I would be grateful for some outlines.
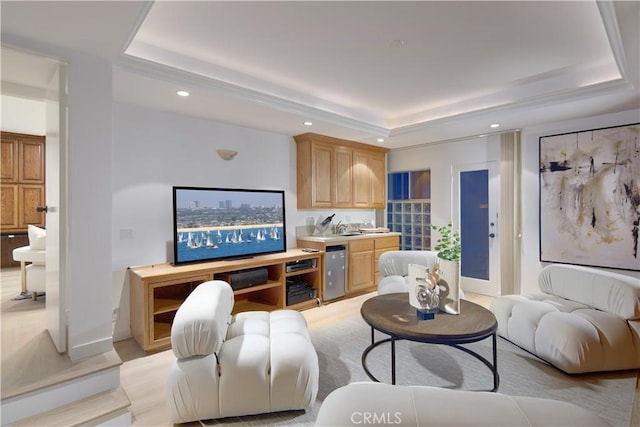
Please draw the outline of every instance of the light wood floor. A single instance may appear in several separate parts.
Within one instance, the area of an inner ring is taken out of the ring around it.
[[[59,355],[45,329],[44,318],[44,299],[15,301],[10,300],[20,292],[19,269],[1,269],[0,273],[1,289],[0,288],[2,333],[0,344],[0,351],[2,355],[2,398],[28,387],[32,384],[47,381],[49,376],[55,376],[56,372],[74,369],[75,364],[69,361],[66,355]],[[146,355],[132,338],[114,343],[114,347],[123,362],[121,369],[121,383],[131,402],[132,426],[172,426],[165,403],[166,389],[166,374],[174,358],[171,351],[167,351]],[[327,304],[302,312],[306,319],[311,330],[331,325],[353,315],[358,314],[362,302],[373,295],[367,294],[358,297]],[[640,426],[640,394],[637,390],[630,427]],[[466,293],[465,298],[488,308],[492,298],[481,295]],[[199,422],[186,425],[200,426]]]

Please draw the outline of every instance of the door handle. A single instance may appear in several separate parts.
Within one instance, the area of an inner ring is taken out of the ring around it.
[[[46,206],[39,206],[36,208],[37,212],[42,212],[47,213],[48,211],[48,207]]]
[[[495,238],[495,233],[490,233],[489,236],[491,238]]]

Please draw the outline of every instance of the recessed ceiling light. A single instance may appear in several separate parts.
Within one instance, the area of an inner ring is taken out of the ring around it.
[[[191,94],[187,91],[183,90],[179,90],[175,93],[180,96],[183,97],[187,97]]]
[[[500,127],[500,124],[496,123],[494,123],[489,126],[492,128],[496,128]]]
[[[305,121],[304,124],[306,126],[311,126],[313,123],[309,121]]]
[[[383,138],[379,138],[378,137],[377,142],[382,143],[380,142],[384,142],[384,139]]]

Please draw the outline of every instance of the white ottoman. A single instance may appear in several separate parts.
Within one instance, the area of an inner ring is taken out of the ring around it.
[[[297,311],[288,310],[245,312],[231,316],[234,301],[232,289],[226,282],[216,280],[200,284],[181,305],[174,319],[171,334],[172,349],[177,358],[170,369],[168,381],[168,406],[172,422],[187,422],[199,420],[308,408],[314,403],[317,395],[319,370],[317,356],[308,332],[305,318]]]

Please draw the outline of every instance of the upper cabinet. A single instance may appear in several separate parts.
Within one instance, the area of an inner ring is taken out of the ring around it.
[[[297,205],[298,209],[327,208],[384,208],[386,199],[385,190],[386,164],[385,154],[389,149],[325,136],[312,133],[306,133],[293,137],[297,145]]]
[[[15,233],[26,232],[29,224],[40,226],[45,226],[45,216],[42,212],[38,212],[37,208],[45,204],[45,137],[5,132],[1,132],[1,173],[0,198],[2,202],[0,212],[0,233]]]

